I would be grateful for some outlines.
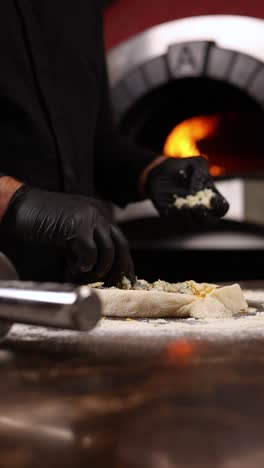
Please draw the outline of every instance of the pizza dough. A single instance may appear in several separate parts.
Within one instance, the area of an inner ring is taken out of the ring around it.
[[[190,317],[195,318],[203,318],[212,317],[216,318],[229,317],[246,309],[248,305],[238,284],[220,287],[216,285],[204,283],[197,283],[193,281],[171,284],[160,280],[151,284],[143,280],[137,280],[136,286],[132,286],[128,280],[124,279],[119,287],[105,288],[100,284],[89,285],[96,288],[103,305],[103,315],[112,317],[141,318],[154,318],[167,317],[186,318]]]

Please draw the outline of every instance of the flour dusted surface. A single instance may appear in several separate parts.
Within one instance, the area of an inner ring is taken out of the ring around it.
[[[244,292],[246,300],[251,300],[258,303],[257,308],[251,308],[245,313],[241,313],[228,318],[216,318],[197,319],[189,318],[181,319],[165,318],[153,319],[137,319],[103,318],[97,326],[91,332],[76,332],[65,330],[54,330],[45,328],[19,325],[13,326],[9,338],[10,342],[23,343],[23,347],[34,350],[63,351],[76,351],[106,359],[121,358],[129,358],[133,359],[137,356],[142,359],[149,355],[159,355],[160,350],[170,342],[180,339],[191,339],[204,342],[209,341],[216,343],[234,343],[235,341],[264,340],[264,291],[248,291]]]

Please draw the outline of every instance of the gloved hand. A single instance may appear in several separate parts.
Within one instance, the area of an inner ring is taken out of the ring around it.
[[[127,241],[118,227],[107,218],[101,201],[83,196],[44,191],[26,186],[22,186],[13,196],[4,215],[1,225],[1,229],[18,239],[55,247],[65,253],[70,269],[76,276],[79,282],[88,282],[87,276],[94,281],[106,278],[107,284],[116,284],[124,274],[133,279],[133,264]]]
[[[228,210],[229,204],[225,199],[218,191],[214,185],[213,179],[209,172],[207,160],[202,157],[190,157],[186,158],[167,158],[150,170],[145,183],[145,192],[152,201],[161,216],[179,216],[188,214],[189,218],[192,217],[197,221],[202,220],[206,217],[223,217]],[[215,195],[211,200],[211,206],[210,210],[200,205],[194,208],[185,208],[177,209],[174,204],[175,202],[175,196],[185,198],[190,194],[194,195],[197,192],[206,188],[211,188]]]

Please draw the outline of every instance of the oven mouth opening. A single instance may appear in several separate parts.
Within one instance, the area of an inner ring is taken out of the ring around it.
[[[165,154],[169,157],[179,156],[179,150],[167,150],[168,138],[176,128],[195,119],[217,118],[217,129],[194,136],[194,146],[181,156],[193,156],[201,154],[208,158],[211,173],[217,181],[217,187],[230,203],[230,211],[213,226],[185,226],[179,220],[172,227],[171,220],[160,218],[149,200],[129,205],[123,210],[116,209],[115,216],[129,240],[138,275],[151,280],[162,278],[168,281],[184,280],[189,276],[199,281],[233,281],[263,278],[264,226],[264,152],[263,131],[264,127],[263,54],[256,37],[263,37],[263,24],[249,19],[217,15],[176,20],[152,28],[118,46],[109,57],[110,77],[112,87],[113,117],[119,129],[133,141],[158,154]]]
[[[129,135],[136,142],[151,150],[169,157],[185,157],[203,155],[208,161],[211,175],[218,179],[224,179],[232,177],[254,177],[258,178],[264,176],[264,140],[263,136],[264,120],[264,114],[260,105],[246,92],[226,82],[204,77],[194,77],[174,80],[148,93],[139,99],[125,115],[120,123],[120,130]]]

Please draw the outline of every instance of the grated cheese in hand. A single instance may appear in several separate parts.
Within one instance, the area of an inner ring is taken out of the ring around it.
[[[174,204],[176,208],[180,209],[184,207],[192,208],[201,205],[207,208],[207,209],[211,209],[212,208],[211,203],[212,198],[216,196],[212,189],[210,189],[206,188],[206,189],[199,191],[194,195],[189,195],[185,198],[181,197],[177,197],[177,195],[174,195],[175,200]]]

